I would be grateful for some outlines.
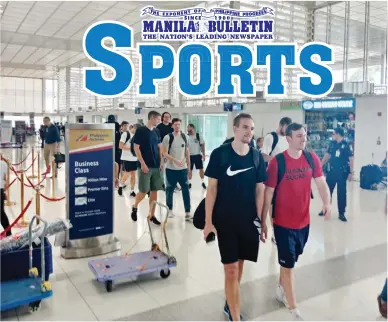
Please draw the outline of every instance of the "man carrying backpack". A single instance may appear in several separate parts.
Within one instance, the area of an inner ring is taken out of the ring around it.
[[[132,125],[131,131],[128,131],[129,122],[123,121],[121,125],[123,132],[119,144],[119,148],[122,150],[121,157],[123,173],[119,185],[118,194],[122,197],[122,191],[124,187],[125,183],[130,175],[130,184],[131,190],[130,197],[136,197],[134,190],[136,179],[136,173],[138,162],[136,155],[134,151],[132,140],[136,131],[136,127]]]
[[[267,163],[277,155],[287,150],[289,146],[286,137],[286,130],[289,124],[293,123],[290,117],[285,117],[280,120],[277,130],[266,135],[264,139],[263,146],[261,150],[263,155],[264,159]],[[276,239],[273,231],[272,238],[272,242],[276,244]],[[272,226],[273,228],[273,220],[272,215],[270,218]]]
[[[354,159],[351,147],[344,139],[344,128],[336,128],[334,131],[334,141],[332,141],[327,151],[322,160],[322,166],[324,166],[328,160],[330,163],[327,172],[326,180],[332,196],[335,186],[337,186],[337,199],[338,203],[339,219],[344,222],[348,221],[345,216],[347,197],[347,180],[351,181],[354,173],[353,168]],[[318,215],[323,216],[322,212]]]
[[[204,175],[203,162],[206,158],[205,151],[205,143],[203,139],[196,130],[194,124],[189,124],[187,128],[188,134],[189,149],[190,153],[190,158],[191,170],[189,180],[190,180],[189,184],[189,188],[191,188],[192,170],[193,172],[194,167],[199,170],[199,174],[202,182],[202,186],[205,190],[207,188],[204,179]]]
[[[261,219],[264,195],[264,182],[267,178],[265,166],[261,153],[248,145],[252,139],[254,128],[254,123],[251,115],[242,112],[233,120],[234,138],[232,143],[221,145],[212,152],[205,174],[209,179],[205,203],[205,224],[203,233],[206,240],[211,231],[217,235],[219,249],[221,257],[221,261],[224,265],[226,302],[223,310],[229,321],[240,321],[240,284],[243,270],[244,260],[256,262],[258,257],[260,234],[262,234],[262,242],[266,237],[267,230],[264,220],[261,227]]]
[[[309,233],[310,215],[309,211],[311,194],[311,178],[315,179],[323,204],[322,211],[328,220],[331,210],[329,189],[324,178],[320,161],[316,154],[305,150],[307,138],[305,130],[301,124],[293,123],[287,127],[286,135],[289,146],[288,150],[278,155],[270,161],[267,171],[268,177],[266,183],[264,208],[262,221],[264,222],[271,205],[273,204],[274,228],[278,252],[278,259],[280,266],[280,279],[276,291],[276,299],[289,308],[294,320],[302,320],[296,305],[293,268],[299,257],[303,252],[304,247],[307,242]]]
[[[167,159],[166,174],[166,203],[170,211],[169,216],[173,217],[174,215],[172,211],[173,207],[173,197],[175,188],[178,182],[181,187],[185,210],[186,215],[185,216],[186,220],[191,220],[192,218],[190,213],[191,209],[190,201],[189,184],[188,179],[190,170],[190,156],[188,146],[188,140],[186,134],[181,132],[181,127],[182,121],[175,117],[172,122],[173,133],[167,134],[163,140],[163,145],[164,155]]]

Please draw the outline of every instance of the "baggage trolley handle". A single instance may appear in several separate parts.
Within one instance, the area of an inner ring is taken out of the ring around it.
[[[51,290],[51,286],[50,283],[45,281],[45,260],[44,243],[44,239],[46,235],[47,231],[47,227],[48,225],[47,221],[41,218],[40,216],[34,215],[29,225],[29,275],[32,276],[30,275],[37,277],[38,273],[37,269],[32,267],[33,260],[32,233],[32,227],[35,220],[40,220],[44,224],[42,234],[37,238],[40,238],[41,244],[41,273],[42,287],[42,291],[47,291]]]
[[[151,242],[152,244],[152,248],[153,250],[155,244],[154,240],[150,223],[151,213],[152,209],[155,207],[159,206],[161,218],[162,226],[163,236],[165,240],[167,250],[167,254],[170,259],[171,256],[168,241],[166,231],[166,227],[168,219],[169,212],[169,208],[165,205],[161,203],[154,200],[154,201],[151,202],[150,208],[150,212],[147,220],[150,233]],[[163,218],[163,207],[166,211],[164,221]]]

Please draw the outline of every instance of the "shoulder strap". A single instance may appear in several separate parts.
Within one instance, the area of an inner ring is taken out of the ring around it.
[[[277,161],[278,171],[277,186],[278,186],[283,178],[286,171],[286,163],[285,158],[283,153],[280,153],[275,157]]]
[[[271,132],[271,133],[273,137],[273,141],[271,149],[270,155],[272,154],[275,148],[278,143],[279,139],[278,134],[275,132]]]
[[[256,148],[252,148],[252,155],[255,169],[257,170],[259,168],[260,164],[260,156],[261,152],[257,149]]]
[[[313,173],[315,169],[315,165],[313,161],[312,156],[310,152],[306,150],[303,150],[303,153],[309,165],[313,171]]]
[[[169,144],[168,153],[169,155],[172,144],[174,140],[174,136],[173,133],[169,133]]]
[[[181,131],[181,136],[185,143],[185,148],[187,148],[188,144],[187,145],[187,140],[186,135],[182,132]]]
[[[130,137],[130,132],[128,131],[126,131],[127,136],[125,141],[124,145],[129,141],[131,136]]]
[[[230,148],[230,143],[225,143],[227,144],[224,144],[219,147],[221,150],[221,162],[220,166],[223,167],[230,161],[230,152],[231,146]]]

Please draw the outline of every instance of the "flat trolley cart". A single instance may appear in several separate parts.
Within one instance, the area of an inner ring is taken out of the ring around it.
[[[168,278],[170,274],[170,268],[177,266],[177,262],[170,252],[167,238],[166,229],[169,211],[168,207],[163,204],[154,201],[151,203],[150,212],[153,207],[158,207],[160,212],[161,220],[163,217],[163,208],[165,211],[165,218],[162,222],[162,233],[166,246],[167,253],[163,252],[159,246],[154,240],[150,223],[151,211],[147,219],[151,242],[151,250],[142,252],[93,260],[89,261],[89,267],[99,282],[104,282],[107,292],[111,292],[113,287],[113,281],[120,278],[129,278],[151,273],[158,272],[162,278]]]
[[[1,293],[1,311],[5,311],[28,304],[31,312],[37,311],[40,306],[41,300],[48,298],[52,296],[52,291],[50,282],[45,280],[45,253],[44,248],[45,246],[44,239],[46,235],[47,227],[47,222],[37,216],[34,216],[29,225],[29,268],[28,277],[21,279],[13,280],[0,283]],[[32,267],[33,260],[32,233],[32,225],[37,218],[43,222],[44,226],[43,231],[40,237],[41,247],[41,277],[38,277],[39,273],[37,268]]]

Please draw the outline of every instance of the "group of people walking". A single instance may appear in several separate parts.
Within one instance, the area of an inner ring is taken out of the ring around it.
[[[119,182],[118,194],[121,196],[127,180],[130,175],[131,196],[135,198],[131,214],[132,221],[137,221],[137,210],[140,203],[148,193],[150,203],[157,199],[157,191],[166,190],[166,203],[170,211],[169,216],[174,218],[173,205],[174,191],[178,188],[182,193],[184,203],[186,220],[192,220],[190,190],[191,186],[192,172],[195,167],[199,172],[202,188],[206,189],[204,178],[203,162],[205,158],[205,143],[193,124],[188,124],[187,133],[182,132],[182,120],[178,118],[171,119],[170,113],[166,112],[162,114],[152,110],[149,114],[146,126],[132,125],[125,121],[121,123],[119,144],[117,145],[116,160],[122,173]],[[160,225],[160,221],[154,216],[154,209],[151,209],[151,220],[155,225]],[[136,171],[138,175],[138,193],[134,192],[136,176]],[[108,122],[112,122],[112,118],[108,118]]]

